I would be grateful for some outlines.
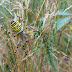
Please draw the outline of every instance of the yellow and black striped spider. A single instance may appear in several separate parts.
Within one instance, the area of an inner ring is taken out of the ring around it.
[[[18,16],[16,16],[13,21],[11,21],[10,27],[12,31],[12,33],[11,32],[8,32],[9,34],[13,34],[14,35],[14,37],[17,37],[17,49],[19,47],[19,37],[21,38],[23,45],[23,48],[24,48],[24,38],[27,38],[28,36],[32,37],[32,36],[35,36],[35,35],[33,35],[33,31],[26,31],[26,32],[24,32],[25,30],[24,30],[24,23],[26,22]],[[18,18],[23,21],[23,23],[19,23],[19,21],[17,20]],[[15,51],[15,54],[17,50]],[[3,27],[1,27],[2,29]],[[26,32],[27,32],[27,33]],[[36,36],[37,37],[37,36]]]

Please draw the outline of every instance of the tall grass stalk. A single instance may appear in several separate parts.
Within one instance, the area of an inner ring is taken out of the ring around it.
[[[61,36],[62,38],[60,43],[57,41],[59,40],[57,31],[62,27],[63,27],[63,24],[67,22],[67,18],[63,18],[66,21],[61,23],[64,23],[59,27],[57,24],[61,24],[60,20],[63,21],[62,18],[61,17],[64,15],[59,15],[58,8],[58,0],[27,0],[1,0],[0,7],[0,26],[3,26],[6,31],[5,31],[2,29],[1,28],[0,35],[1,39],[3,42],[1,43],[5,43],[4,48],[8,50],[7,51],[6,54],[3,54],[4,58],[3,63],[3,67],[0,67],[1,71],[3,70],[5,72],[57,72],[57,71],[59,72],[57,65],[59,60],[57,59],[61,56],[59,54],[60,52],[58,48],[58,43],[60,44],[61,42],[61,46],[60,46],[64,51],[65,46],[62,46],[64,41],[64,44],[65,45],[68,43],[63,40],[62,43],[62,39],[66,38],[68,41],[68,37],[65,38],[66,37]],[[17,49],[17,38],[14,38],[13,35],[8,34],[7,31],[11,31],[10,26],[10,21],[14,19],[14,15],[16,15],[16,14],[22,18],[25,22],[24,24],[22,21],[18,21],[21,22],[23,24],[24,28],[24,32],[28,33],[29,32],[33,31],[33,33],[35,36],[36,37],[30,36],[24,39],[24,43],[25,49],[22,48],[22,42],[20,38],[19,39],[19,48]],[[70,42],[67,47],[71,46],[71,41],[68,42]],[[69,54],[69,50],[66,48],[67,49],[67,53]],[[66,55],[62,52],[61,50],[62,55]],[[68,22],[70,18],[68,16]],[[17,50],[17,51],[15,54],[15,50]],[[66,13],[66,8],[65,11]]]

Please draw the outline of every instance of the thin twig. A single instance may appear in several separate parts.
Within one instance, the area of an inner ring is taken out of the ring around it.
[[[63,13],[71,8],[72,8],[72,4],[71,6],[65,9]]]

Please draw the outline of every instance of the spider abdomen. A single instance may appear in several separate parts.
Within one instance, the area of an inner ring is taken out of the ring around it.
[[[17,34],[23,31],[23,27],[22,24],[17,21],[12,21],[10,26],[11,26],[12,31]]]

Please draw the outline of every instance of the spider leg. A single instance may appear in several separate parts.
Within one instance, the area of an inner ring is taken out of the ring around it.
[[[15,51],[16,54],[18,47],[19,49],[19,36],[17,34],[17,49]]]
[[[29,34],[25,34],[25,35],[30,36],[38,37],[38,35]]]
[[[17,15],[17,18],[18,16],[20,20],[23,21],[24,24],[25,22],[21,17]]]
[[[19,36],[17,34],[17,48],[19,48]]]
[[[20,35],[21,41],[22,39],[23,46],[22,46],[25,51],[24,41],[24,38],[28,37],[25,35],[25,32],[21,32]]]
[[[10,32],[5,29],[2,27],[0,28],[2,29],[9,34],[16,34],[14,32]]]
[[[24,51],[25,49],[24,40],[24,36],[22,41],[23,45],[22,47]]]

